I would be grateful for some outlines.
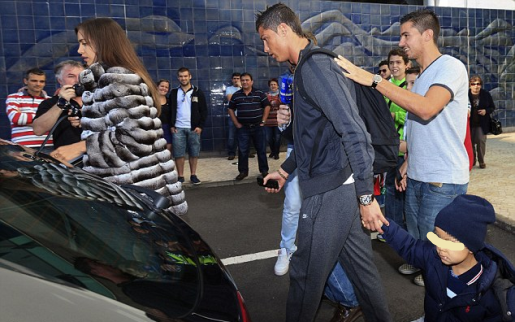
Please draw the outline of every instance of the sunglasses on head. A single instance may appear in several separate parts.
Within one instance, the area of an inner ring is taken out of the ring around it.
[[[470,83],[471,86],[481,86],[481,83],[477,82],[475,83]]]

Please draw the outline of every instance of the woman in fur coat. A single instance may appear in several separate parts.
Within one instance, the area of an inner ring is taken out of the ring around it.
[[[80,83],[84,85],[83,103],[81,125],[83,129],[82,137],[86,142],[86,154],[84,158],[84,170],[102,177],[116,184],[132,184],[154,190],[170,199],[174,213],[181,216],[187,212],[187,205],[181,183],[177,181],[177,173],[170,153],[167,149],[159,116],[161,106],[156,86],[134,50],[124,31],[119,24],[109,18],[95,18],[83,22],[75,28],[79,45],[78,52],[88,67],[79,77]]]

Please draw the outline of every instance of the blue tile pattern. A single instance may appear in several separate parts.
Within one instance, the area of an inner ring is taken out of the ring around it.
[[[9,123],[5,114],[5,97],[21,87],[24,70],[38,66],[47,72],[47,90],[50,94],[57,87],[52,71],[54,64],[69,57],[79,60],[74,28],[80,21],[93,17],[112,17],[125,28],[138,53],[155,79],[166,78],[172,81],[173,86],[177,86],[176,71],[184,65],[192,70],[194,84],[199,85],[207,94],[210,105],[209,118],[203,134],[202,150],[224,153],[227,121],[223,100],[225,87],[229,85],[232,71],[250,72],[254,77],[256,87],[265,89],[268,78],[279,76],[288,66],[279,64],[265,54],[254,25],[255,14],[276,0],[112,0],[105,2],[90,0],[43,0],[0,0],[0,138],[10,138]],[[515,11],[454,8],[434,8],[441,20],[442,30],[440,41],[441,51],[461,59],[472,74],[481,74],[485,83],[484,88],[491,92],[499,109],[498,116],[505,127],[515,127],[515,29],[513,25]],[[285,0],[300,16],[304,28],[313,32],[321,45],[344,55],[370,71],[377,71],[377,65],[399,41],[399,17],[420,7],[317,0],[309,1]]]

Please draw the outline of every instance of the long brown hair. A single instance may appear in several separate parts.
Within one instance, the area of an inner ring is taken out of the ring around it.
[[[148,87],[159,116],[161,112],[161,105],[158,94],[157,87],[139,58],[121,26],[117,22],[110,18],[95,18],[84,21],[75,27],[76,34],[81,31],[86,40],[94,46],[97,57],[97,62],[101,62],[111,67],[118,66],[124,67],[139,75]]]

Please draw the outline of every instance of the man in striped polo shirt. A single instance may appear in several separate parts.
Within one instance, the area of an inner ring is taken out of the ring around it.
[[[34,68],[27,71],[24,80],[25,88],[20,92],[8,95],[6,102],[6,112],[11,124],[11,140],[16,143],[30,147],[36,148],[41,146],[47,134],[39,136],[35,135],[33,129],[33,120],[36,114],[39,104],[46,99],[49,98],[43,90],[46,83],[46,75],[40,68]],[[51,138],[46,142],[46,147],[52,147],[53,143]]]
[[[257,151],[259,171],[264,178],[268,174],[269,169],[266,154],[266,143],[264,126],[270,110],[270,103],[266,95],[263,91],[253,88],[253,81],[252,76],[248,73],[243,73],[240,77],[242,89],[234,93],[230,99],[228,112],[237,129],[238,150],[238,169],[239,173],[235,180],[239,181],[248,176],[249,169],[248,164],[250,141],[251,139]]]

